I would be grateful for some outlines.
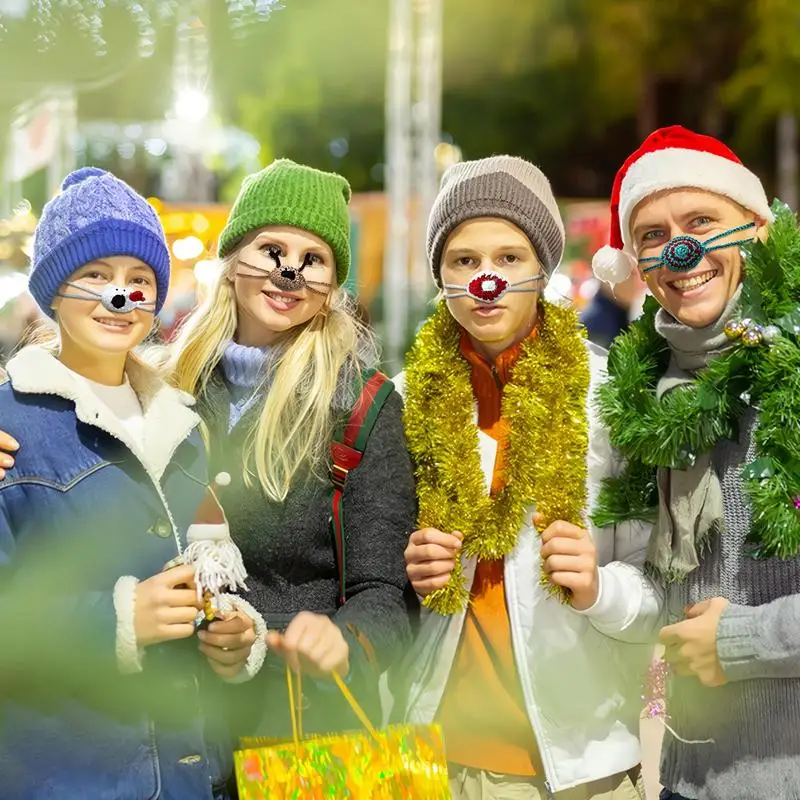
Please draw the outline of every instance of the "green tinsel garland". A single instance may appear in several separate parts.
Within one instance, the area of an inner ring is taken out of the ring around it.
[[[670,353],[666,341],[655,332],[654,320],[659,304],[649,297],[642,317],[611,346],[608,363],[609,381],[599,390],[598,403],[603,421],[609,427],[611,442],[628,461],[624,473],[605,482],[591,517],[598,526],[635,519],[653,522],[657,516],[656,468],[686,468],[701,453],[707,452],[722,438],[737,439],[739,420],[748,406],[757,407],[756,456],[741,472],[752,509],[750,541],[753,557],[792,557],[800,554],[800,412],[800,229],[793,211],[777,200],[773,205],[775,216],[766,242],[747,245],[740,315],[763,327],[776,326],[781,333],[771,341],[750,347],[741,340],[701,372],[691,386],[675,389],[659,401],[656,397],[656,385],[666,368]]]

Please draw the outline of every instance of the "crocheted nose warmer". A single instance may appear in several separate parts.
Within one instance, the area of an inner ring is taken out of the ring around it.
[[[542,274],[525,278],[511,282],[499,272],[491,271],[482,271],[465,285],[453,284],[443,284],[444,297],[449,300],[467,296],[480,303],[492,304],[497,302],[508,293],[515,292],[537,292],[536,286],[524,284],[536,283],[544,277]]]
[[[665,244],[660,256],[643,258],[639,259],[639,264],[650,264],[642,269],[646,273],[664,266],[675,272],[687,272],[697,266],[705,255],[710,252],[749,243],[752,239],[739,239],[735,241],[710,246],[713,242],[742,231],[755,227],[755,221],[728,230],[711,237],[705,241],[701,241],[689,235],[679,235],[674,237]]]
[[[263,279],[266,277],[279,291],[298,292],[307,289],[312,292],[322,295],[327,295],[332,285],[326,282],[309,280],[303,273],[306,267],[311,266],[311,254],[306,254],[303,263],[297,267],[283,265],[278,254],[270,252],[269,256],[275,261],[276,266],[269,270],[243,260],[238,261],[243,265],[261,274],[253,275],[247,273],[237,272],[238,277]]]
[[[99,299],[105,309],[112,313],[127,313],[139,309],[155,314],[155,300],[146,300],[144,293],[140,290],[108,285],[99,293],[79,284],[66,281],[66,285],[85,293],[79,295],[73,294],[59,293],[58,296],[63,298],[93,301]]]

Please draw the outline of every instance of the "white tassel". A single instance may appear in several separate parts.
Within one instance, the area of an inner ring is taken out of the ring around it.
[[[248,590],[245,581],[247,575],[240,550],[230,538],[219,540],[205,539],[191,542],[184,552],[185,563],[195,567],[198,600],[202,602],[204,590],[209,592],[215,597],[227,590],[235,592],[239,589]]]

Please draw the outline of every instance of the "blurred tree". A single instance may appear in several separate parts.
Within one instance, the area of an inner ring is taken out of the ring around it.
[[[739,67],[725,85],[724,99],[741,113],[743,127],[754,133],[759,126],[774,120],[777,115],[786,112],[800,114],[800,93],[796,90],[800,83],[800,4],[795,0],[750,0],[747,4],[747,15],[745,23],[748,35],[743,43]]]
[[[444,0],[443,62],[444,76],[443,126],[468,159],[498,152],[518,153],[542,165],[561,195],[605,195],[618,165],[640,138],[659,125],[679,123],[724,137],[764,176],[772,175],[775,119],[779,114],[798,113],[797,85],[800,81],[800,2],[793,0],[538,0],[535,4],[509,0]],[[214,114],[255,134],[262,146],[262,162],[283,155],[346,174],[356,190],[382,189],[385,72],[388,36],[388,3],[357,0],[284,0],[285,9],[242,41],[225,21],[225,4],[212,4],[210,77]],[[171,57],[175,32],[168,25],[161,29],[154,57],[138,62],[115,85],[81,95],[81,118],[150,119],[162,117],[171,104]],[[121,42],[113,56],[121,59],[126,47]],[[84,54],[63,69],[77,69]],[[239,177],[235,175],[222,193],[229,193]]]
[[[136,61],[141,53],[139,36],[132,34],[137,29],[134,20],[126,7],[114,4],[105,9],[102,16],[104,42],[102,46],[95,43],[91,33],[83,27],[71,4],[65,4],[57,13],[60,24],[56,30],[46,32],[48,45],[41,40],[43,33],[34,11],[18,16],[0,18],[0,72],[4,77],[0,90],[0,96],[19,102],[33,96],[43,87],[55,84],[71,84],[79,88],[96,86],[113,81]]]
[[[749,28],[751,34],[744,48],[740,66],[725,88],[725,100],[740,113],[739,140],[758,147],[765,130],[771,131],[775,120],[776,135],[775,184],[777,194],[795,209],[800,201],[798,118],[800,114],[800,100],[796,88],[800,80],[800,5],[794,0],[755,0],[750,3]]]
[[[715,135],[724,135],[730,126],[721,91],[737,67],[737,61],[749,34],[749,0],[705,0],[701,3],[684,0],[668,3],[651,0],[584,0],[581,15],[589,29],[585,39],[589,48],[591,73],[595,78],[596,109],[603,121],[610,122],[633,116],[637,121],[637,134],[640,139],[660,125],[683,122]]]
[[[776,119],[783,115],[797,116],[800,108],[796,87],[800,81],[800,4],[795,0],[705,0],[701,3],[683,0],[664,3],[657,0],[584,0],[581,17],[590,27],[589,43],[592,56],[597,105],[604,123],[636,115],[640,138],[658,126],[679,122],[723,138],[734,146],[751,166],[768,179],[774,175],[774,132]]]

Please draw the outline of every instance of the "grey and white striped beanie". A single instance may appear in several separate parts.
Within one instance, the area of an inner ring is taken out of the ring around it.
[[[549,277],[558,265],[564,249],[565,235],[563,222],[548,179],[539,168],[519,157],[501,155],[452,165],[443,175],[439,193],[430,212],[427,233],[427,251],[434,280],[441,289],[441,261],[446,240],[453,230],[467,220],[482,217],[492,217],[504,219],[519,227],[529,238],[546,273]]]

